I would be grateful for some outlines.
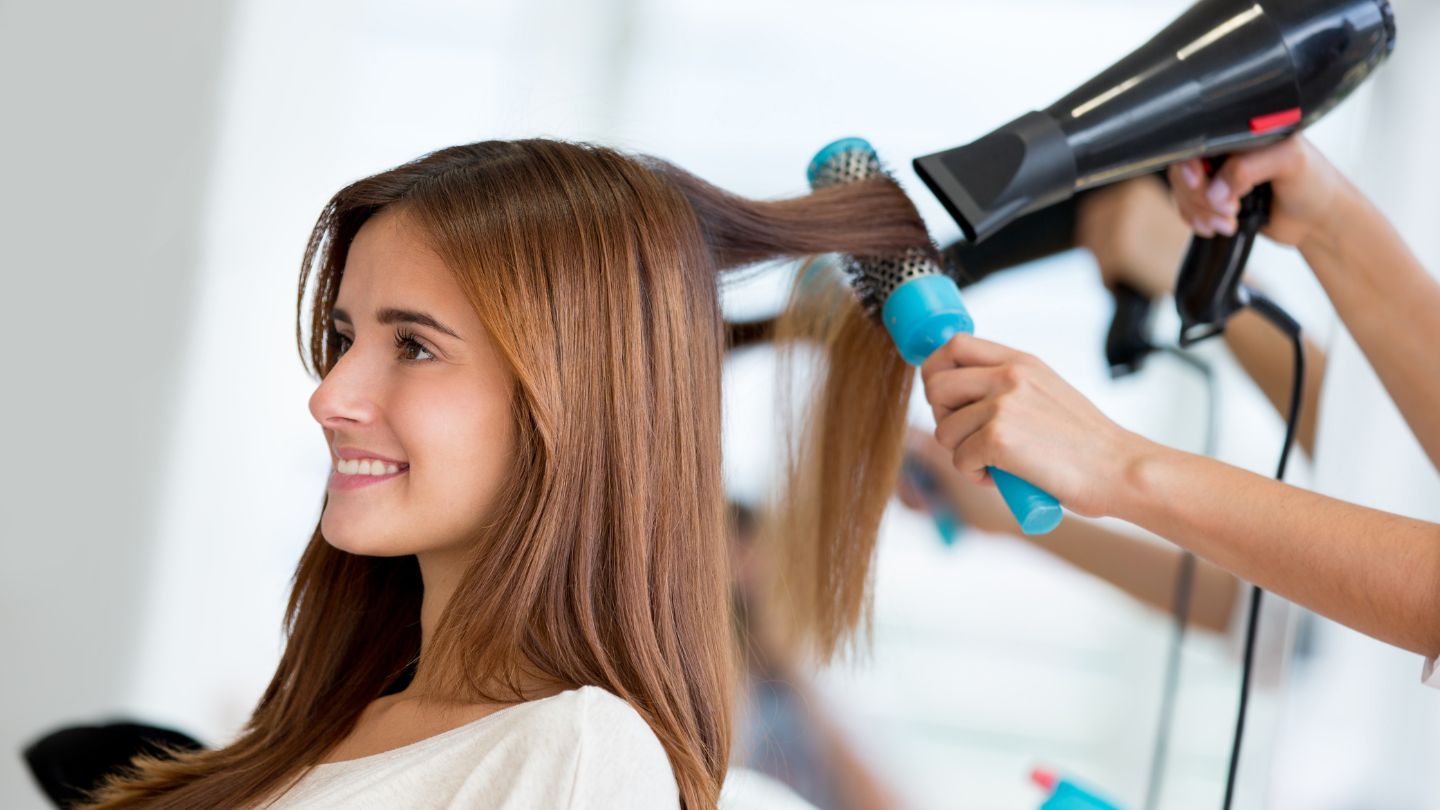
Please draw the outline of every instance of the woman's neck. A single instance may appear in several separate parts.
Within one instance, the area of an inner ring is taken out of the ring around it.
[[[420,618],[421,641],[414,676],[404,689],[391,697],[400,699],[442,703],[465,703],[486,702],[469,693],[473,687],[468,679],[457,677],[453,667],[458,664],[439,661],[433,652],[435,632],[446,607],[457,588],[464,569],[464,554],[447,550],[417,554],[423,590]],[[572,686],[537,672],[522,663],[516,685],[528,700],[557,693]],[[488,682],[483,685],[488,690],[494,690],[492,697],[499,698],[511,694],[510,683]]]
[[[420,651],[415,664],[415,672],[409,684],[399,694],[418,699],[432,697],[437,700],[456,699],[457,679],[448,675],[432,653],[435,631],[463,573],[463,558],[458,552],[447,549],[416,554],[422,582],[422,602],[420,612]]]

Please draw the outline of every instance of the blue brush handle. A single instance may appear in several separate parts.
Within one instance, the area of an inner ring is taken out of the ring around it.
[[[924,275],[906,282],[892,292],[882,309],[882,319],[904,359],[912,365],[919,366],[935,351],[961,332],[973,335],[974,327],[954,280],[944,275]],[[989,471],[1007,505],[1026,535],[1048,534],[1060,523],[1063,513],[1057,499],[1030,483],[1000,469],[989,467]]]

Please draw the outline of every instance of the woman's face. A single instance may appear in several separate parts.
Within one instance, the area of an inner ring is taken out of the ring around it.
[[[460,549],[476,535],[509,468],[514,449],[514,431],[510,409],[514,378],[447,268],[399,212],[383,210],[363,224],[349,251],[333,314],[342,355],[309,400],[310,411],[322,428],[333,458],[327,501],[321,524],[323,536],[333,546],[356,554],[390,556]]]

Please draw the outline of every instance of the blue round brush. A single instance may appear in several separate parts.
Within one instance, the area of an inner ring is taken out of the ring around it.
[[[905,361],[915,366],[921,365],[934,352],[959,332],[974,333],[974,325],[955,282],[938,267],[924,248],[916,247],[899,256],[876,259],[851,257],[851,281],[862,303],[879,316]],[[813,190],[841,183],[856,182],[884,173],[877,154],[868,142],[859,138],[842,138],[822,148],[811,161],[806,174]],[[1027,536],[1051,532],[1061,522],[1063,511],[1054,497],[1026,481],[992,466],[989,471],[1008,507]]]

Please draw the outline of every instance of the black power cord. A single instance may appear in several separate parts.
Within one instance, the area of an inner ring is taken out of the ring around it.
[[[1154,810],[1158,804],[1175,710],[1182,650],[1191,608],[1196,562],[1193,553],[1183,551],[1176,577],[1173,611],[1175,624],[1167,662],[1144,808]],[[1138,324],[1118,335],[1116,329],[1112,327],[1107,353],[1114,373],[1121,374],[1136,371],[1144,355],[1156,350],[1163,350],[1200,372],[1206,378],[1209,397],[1205,455],[1213,457],[1218,433],[1218,411],[1217,392],[1212,369],[1203,361],[1177,347],[1152,345],[1143,335],[1145,316],[1131,313],[1128,319]],[[1276,480],[1283,480],[1296,435],[1303,401],[1305,363],[1300,325],[1272,300],[1249,287],[1237,284],[1235,304],[1251,307],[1291,340],[1294,351],[1294,372],[1284,440],[1276,474]],[[1234,796],[1245,725],[1263,591],[1252,584],[1248,608],[1236,726],[1228,768],[1223,808],[1230,810]],[[1124,303],[1124,296],[1117,296],[1117,317]],[[1219,334],[1220,329],[1214,329],[1209,335]]]
[[[1295,438],[1303,400],[1305,365],[1303,342],[1299,323],[1270,299],[1248,287],[1242,287],[1242,302],[1251,307],[1292,340],[1294,354],[1294,373],[1292,379],[1291,401],[1286,423],[1286,430],[1275,479],[1283,481],[1289,457]],[[1236,724],[1229,764],[1223,806],[1224,810],[1230,810],[1234,796],[1246,720],[1259,616],[1263,591],[1259,586],[1252,585],[1247,623]]]

